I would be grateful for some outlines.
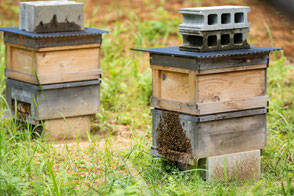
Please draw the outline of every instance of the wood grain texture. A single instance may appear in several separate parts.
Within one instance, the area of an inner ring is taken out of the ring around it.
[[[259,69],[257,70],[241,71],[235,72],[215,74],[206,75],[202,75],[198,77],[199,92],[199,102],[202,103],[224,101],[248,98],[258,96],[265,95],[266,91],[265,86],[265,77],[266,69]]]
[[[98,79],[101,75],[100,66],[100,44],[93,44],[70,46],[49,47],[37,49],[15,44],[7,43],[6,45],[7,49],[6,58],[9,59],[6,64],[6,72],[8,77],[22,81],[38,84],[38,83],[45,84],[86,80]]]
[[[180,112],[197,115],[200,112],[196,109],[196,105],[190,104],[191,103],[186,103],[178,101],[169,100],[154,98],[156,97],[151,97],[151,106],[155,108],[158,108],[173,111]]]
[[[49,119],[62,118],[63,116],[68,117],[95,114],[99,111],[100,103],[100,85],[93,85],[91,86],[87,86],[70,88],[56,89],[45,90],[44,92],[38,90],[38,96],[37,101],[39,109],[39,119]]]
[[[192,159],[196,160],[209,157],[247,151],[264,149],[266,145],[267,128],[266,123],[266,109],[255,109],[245,111],[231,112],[231,115],[223,114],[201,116],[194,115],[178,114],[180,122],[187,138],[189,138],[192,149]],[[156,109],[152,109],[152,132],[153,136],[152,149],[157,150],[158,148],[158,126],[166,126],[159,123],[165,123],[160,120],[163,114],[167,113],[167,110]]]
[[[153,70],[152,68],[152,92],[153,96],[157,97],[161,97],[160,86],[161,86],[160,81],[161,83],[160,76],[160,71],[158,69],[154,68]]]
[[[223,101],[204,103],[197,103],[198,115],[215,114],[213,113],[228,112],[233,111],[250,109],[257,108],[263,108],[268,106],[268,102],[269,100],[268,96],[264,95],[266,96],[259,96],[250,98],[238,99],[231,100],[227,101]]]
[[[250,70],[263,69],[268,67],[268,65],[266,64],[257,64],[259,65],[244,66],[236,67],[222,68],[218,68],[214,69],[206,70],[197,71],[196,74],[199,75],[212,74],[217,73],[232,72],[241,71]]]
[[[189,102],[190,100],[189,75],[184,73],[180,73],[165,71],[161,71],[161,78],[160,87],[161,95],[161,99],[175,100],[185,102]]]
[[[248,116],[240,118],[227,119],[218,121],[198,123],[198,134],[197,151],[196,158],[202,158],[233,153],[246,151],[260,149],[264,149],[266,146],[266,115],[256,115],[252,116]]]
[[[11,59],[10,64],[7,64],[7,68],[8,67],[12,70],[19,71],[27,73],[32,73],[32,72],[34,69],[34,58],[33,51],[25,49],[19,48],[17,48],[12,46],[10,47]]]
[[[190,98],[189,101],[192,105],[193,104],[197,102],[197,97],[196,93],[197,95],[196,88],[197,90],[196,85],[196,79],[197,81],[195,73],[189,73],[189,94]]]
[[[249,109],[266,107],[268,104],[268,100],[266,86],[266,80],[267,64],[256,64],[258,65],[228,67],[209,70],[189,70],[176,67],[171,67],[155,65],[151,65],[153,72],[152,76],[153,84],[153,100],[157,99],[151,103],[153,107],[174,111],[182,112],[184,113],[201,115]],[[187,110],[186,105],[197,105],[196,109]],[[188,113],[188,111],[192,111],[192,113]]]

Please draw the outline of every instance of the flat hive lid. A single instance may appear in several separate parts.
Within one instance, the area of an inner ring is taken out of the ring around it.
[[[9,33],[12,33],[29,37],[34,38],[51,38],[64,37],[83,36],[88,36],[101,34],[105,33],[109,33],[109,31],[99,29],[91,28],[86,28],[85,30],[77,31],[64,32],[46,33],[35,33],[24,31],[19,29],[19,27],[1,27],[0,30],[1,31]]]
[[[204,52],[193,52],[181,51],[179,50],[179,46],[174,46],[170,47],[151,48],[143,49],[131,49],[137,51],[148,52],[151,54],[160,54],[164,55],[175,56],[193,58],[200,59],[213,58],[231,56],[244,55],[255,54],[268,53],[272,51],[277,51],[282,49],[280,48],[275,48],[255,47],[251,47],[248,49],[227,50],[222,51]]]

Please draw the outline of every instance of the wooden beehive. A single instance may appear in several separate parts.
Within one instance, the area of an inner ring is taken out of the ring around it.
[[[6,49],[6,68],[5,72],[7,77],[10,78],[34,84],[48,84],[98,79],[101,77],[100,60],[100,46],[102,41],[101,34],[107,32],[102,30],[89,28],[83,31],[75,32],[46,33],[42,34],[36,34],[22,31],[17,28],[13,28],[0,28],[4,33]]]
[[[153,128],[152,139],[152,151],[155,155],[186,164],[194,165],[198,159],[227,154],[247,151],[264,149],[266,146],[266,119],[267,109],[255,109],[218,114],[214,114],[199,116],[183,114],[176,112],[157,109],[152,109],[152,124]]]
[[[151,107],[195,115],[202,115],[243,110],[258,108],[265,108],[268,104],[268,99],[266,86],[269,52],[276,49],[253,47],[249,49],[198,53],[179,51],[178,47],[164,47],[166,48],[143,49],[137,49],[140,51],[150,52],[150,62],[152,70],[152,82],[153,88],[151,102]]]
[[[41,120],[50,120],[89,115],[94,115],[99,111],[100,103],[100,80],[94,80],[86,81],[54,84],[50,84],[39,86],[11,79],[6,79],[6,98],[12,114],[14,118],[35,124],[39,124]]]

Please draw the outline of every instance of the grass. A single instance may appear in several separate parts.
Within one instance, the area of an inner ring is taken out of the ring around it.
[[[61,148],[54,142],[45,142],[42,138],[33,139],[30,125],[22,125],[10,119],[4,118],[4,111],[7,107],[3,96],[0,97],[1,102],[0,115],[0,195],[145,195],[294,195],[293,183],[294,163],[294,107],[292,103],[294,99],[294,80],[288,77],[293,69],[282,55],[272,61],[268,70],[268,93],[270,97],[270,102],[268,120],[268,147],[263,151],[261,179],[252,181],[223,183],[219,182],[209,183],[202,180],[196,171],[182,172],[172,165],[163,165],[162,160],[151,155],[149,149],[151,145],[151,120],[149,99],[151,94],[151,71],[148,64],[148,56],[128,50],[132,47],[150,47],[176,45],[180,44],[180,37],[176,34],[178,26],[181,21],[179,17],[171,15],[167,10],[163,8],[164,1],[160,2],[158,7],[153,5],[149,0],[143,0],[147,10],[153,10],[148,20],[143,20],[132,10],[113,11],[117,21],[112,21],[110,16],[106,15],[106,23],[95,22],[94,17],[101,9],[97,6],[93,8],[87,3],[88,9],[92,9],[87,24],[111,30],[111,34],[105,35],[103,41],[101,66],[104,72],[101,95],[101,113],[97,114],[97,129],[88,139],[86,145],[77,138],[77,145],[65,144]],[[0,95],[5,91],[4,74],[5,61],[4,56],[5,50],[2,42],[0,46]],[[16,25],[16,21],[6,19],[2,17],[0,26],[11,26]],[[120,137],[125,137],[131,144],[122,147],[118,145]],[[123,128],[128,135],[119,135]],[[8,1],[4,9],[10,9]],[[11,7],[13,14],[16,7]],[[119,6],[119,1],[114,5]]]

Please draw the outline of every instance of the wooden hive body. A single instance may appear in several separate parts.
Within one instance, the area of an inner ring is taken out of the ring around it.
[[[26,32],[13,28],[0,28],[4,33],[6,49],[6,68],[5,72],[7,77],[18,80],[34,84],[48,84],[78,81],[91,80],[100,78],[102,73],[100,67],[100,48],[102,40],[101,36],[105,31],[94,29],[90,29],[74,33],[72,32],[37,34]]]
[[[199,70],[186,69],[162,65],[165,57],[161,56],[161,60],[157,61],[158,56],[151,55],[152,80],[153,88],[151,103],[152,107],[196,115],[201,115],[241,110],[266,107],[268,103],[268,98],[266,90],[267,60],[268,54],[250,56],[249,55],[223,59],[210,59],[210,62],[199,62],[212,65],[213,69]],[[221,67],[221,61],[234,62],[231,67]],[[192,64],[193,59],[183,59],[183,61]],[[254,59],[255,62],[250,61]]]
[[[153,88],[151,102],[151,107],[195,115],[202,115],[227,112],[268,107],[268,102],[267,89],[266,85],[267,81],[267,71],[269,59],[269,50],[262,49],[262,51],[257,47],[242,50],[220,51],[212,53],[196,53],[179,51],[177,47],[165,47],[167,48],[144,49],[137,50],[150,52],[150,63],[152,71],[152,86]]]
[[[154,154],[171,160],[188,164],[194,165],[198,159],[221,155],[246,151],[264,149],[266,146],[266,117],[267,109],[257,109],[218,114],[199,116],[190,115],[158,109],[152,109],[152,115],[153,137],[152,150]],[[182,141],[178,141],[180,137],[176,136],[172,136],[174,131],[179,131],[179,129],[175,130],[174,127],[181,126],[180,130],[185,134],[184,140],[190,143],[190,147],[188,151],[168,148],[169,154],[162,154],[164,146],[162,145],[162,141],[177,144]],[[171,116],[176,116],[176,120],[172,120],[171,125],[169,120]],[[176,159],[173,158],[172,154],[178,155]],[[160,131],[164,131],[168,134],[165,135]]]
[[[25,121],[28,121],[33,124],[38,124],[42,120],[55,119],[96,114],[99,110],[100,104],[100,81],[96,80],[77,82],[44,85],[40,86],[22,82],[10,79],[6,79],[6,98],[12,114],[14,118]],[[17,116],[13,113],[17,111]]]

